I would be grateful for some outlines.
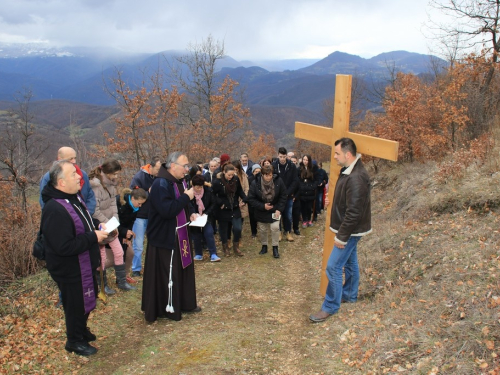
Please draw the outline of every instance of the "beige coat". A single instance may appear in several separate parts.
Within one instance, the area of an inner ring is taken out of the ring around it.
[[[242,173],[242,175],[238,176],[240,180],[240,183],[244,192],[246,196],[248,196],[249,188],[249,182],[246,173]],[[243,205],[245,206],[240,206],[241,216],[243,218],[248,217],[249,214],[248,209],[248,205]],[[242,203],[242,199],[240,198],[239,197],[240,204]]]
[[[95,213],[94,211],[93,217],[103,223],[105,223],[110,220],[114,216],[118,220],[118,212],[116,204],[117,184],[108,179],[103,173],[102,175],[102,179],[107,189],[104,188],[98,178],[94,178],[90,181],[90,185],[95,195],[96,203]]]

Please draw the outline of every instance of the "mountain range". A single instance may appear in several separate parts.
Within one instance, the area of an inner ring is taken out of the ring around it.
[[[263,129],[274,134],[278,140],[293,130],[294,120],[321,124],[326,122],[323,110],[325,100],[334,97],[335,74],[351,74],[362,80],[373,82],[382,82],[392,70],[419,75],[429,72],[432,64],[445,62],[434,56],[401,51],[383,53],[368,59],[341,52],[335,52],[320,60],[305,59],[276,61],[238,61],[228,56],[218,62],[217,68],[221,77],[229,76],[238,81],[245,91],[246,104],[250,107],[255,130]],[[154,54],[131,54],[113,50],[72,48],[58,49],[38,45],[0,44],[0,102],[0,108],[6,108],[13,99],[15,93],[30,87],[36,101],[43,101],[46,106],[56,103],[59,111],[64,110],[65,104],[74,112],[79,103],[87,109],[93,106],[113,106],[115,102],[104,89],[104,82],[109,82],[119,68],[127,82],[140,82],[143,72],[153,73],[159,69],[168,74],[169,64],[176,56],[185,55],[183,51],[166,51]],[[68,116],[59,114],[57,119],[45,119],[47,125],[62,121],[68,121]],[[69,123],[57,124],[58,129],[65,128]],[[81,120],[88,126],[95,121]],[[369,109],[374,103],[366,104],[364,109]]]

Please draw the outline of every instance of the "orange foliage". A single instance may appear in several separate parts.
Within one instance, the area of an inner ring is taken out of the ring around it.
[[[464,127],[468,120],[463,100],[466,95],[460,91],[465,81],[461,75],[454,76],[451,72],[446,78],[429,83],[423,82],[420,78],[410,74],[398,73],[395,84],[387,88],[383,105],[386,113],[379,116],[369,114],[364,122],[374,123],[374,135],[399,142],[399,160],[412,162],[418,160],[435,159],[441,157],[452,150],[457,140],[457,134]]]
[[[257,138],[252,134],[247,134],[245,137],[245,146],[248,150],[249,159],[250,159],[256,162],[265,156],[271,157],[277,154],[277,150],[275,138],[272,134],[261,133]]]

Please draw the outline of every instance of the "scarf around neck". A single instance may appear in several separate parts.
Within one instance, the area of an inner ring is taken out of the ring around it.
[[[262,195],[264,203],[271,203],[273,200],[275,195],[274,182],[272,178],[269,182],[265,181],[264,177],[262,174],[261,179]]]
[[[198,209],[198,213],[201,215],[202,215],[205,209],[202,199],[202,198],[204,194],[204,189],[202,189],[200,193],[197,193],[193,188],[194,195]]]

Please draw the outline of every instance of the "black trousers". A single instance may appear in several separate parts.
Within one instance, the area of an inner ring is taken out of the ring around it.
[[[313,206],[314,201],[312,200],[301,200],[300,204],[301,206],[302,220],[305,221],[311,221],[312,208]]]
[[[294,231],[299,230],[299,226],[301,215],[301,208],[300,201],[301,200],[297,199],[293,202],[292,213],[292,221],[293,229]]]
[[[61,283],[57,282],[60,291],[65,317],[67,341],[70,343],[87,342],[83,339],[83,335],[87,328],[87,322],[89,315],[85,313],[83,294],[83,290],[81,282],[75,283]],[[97,295],[97,284],[95,276],[94,279],[94,291],[96,297]]]

